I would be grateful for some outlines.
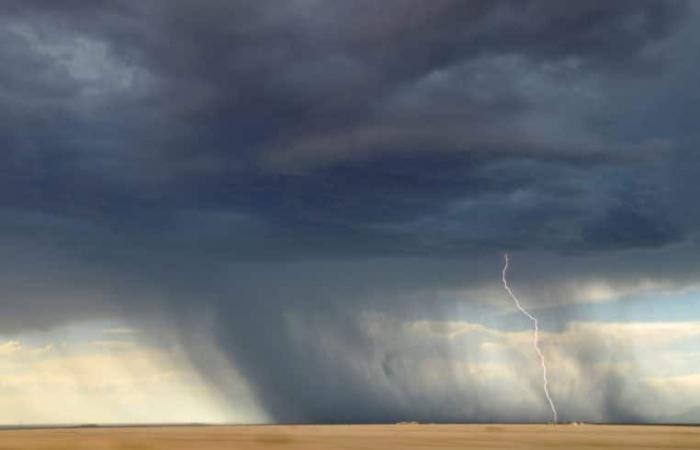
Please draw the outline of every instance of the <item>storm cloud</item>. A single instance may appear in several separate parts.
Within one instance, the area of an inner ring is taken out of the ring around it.
[[[543,412],[483,398],[480,373],[459,370],[448,342],[407,335],[406,324],[455,320],[475,322],[481,310],[499,303],[498,278],[502,251],[514,252],[516,284],[532,306],[548,312],[552,333],[571,334],[571,320],[586,321],[569,306],[599,300],[600,285],[611,292],[635,292],[638,286],[677,292],[697,285],[699,216],[693,205],[698,192],[697,130],[698,10],[692,2],[643,0],[570,2],[554,1],[224,1],[62,2],[5,0],[0,7],[0,245],[3,335],[50,328],[67,323],[120,316],[131,322],[159,321],[176,331],[192,362],[226,397],[226,379],[193,344],[203,332],[228,356],[272,420],[326,422],[421,420],[540,420]],[[628,379],[636,370],[589,364],[581,354],[610,331],[604,327],[585,331],[599,338],[561,351],[573,377],[588,380],[581,390],[610,392],[593,405],[583,406],[586,396],[570,394],[564,417],[612,421],[652,420],[620,386],[643,389]],[[632,361],[637,348],[625,341],[616,356],[603,344],[603,359]],[[492,338],[499,326],[524,326],[503,310],[484,333]],[[467,343],[461,358],[479,358],[480,346]]]

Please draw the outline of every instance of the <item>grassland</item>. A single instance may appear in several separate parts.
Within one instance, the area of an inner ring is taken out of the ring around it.
[[[212,426],[146,427],[0,430],[0,450],[38,449],[43,450],[192,450],[234,449],[239,450],[268,449],[330,450],[341,449],[429,449],[436,450],[459,449],[617,449],[700,449],[700,427],[670,426],[542,425],[445,425],[410,424],[404,425],[270,426]]]

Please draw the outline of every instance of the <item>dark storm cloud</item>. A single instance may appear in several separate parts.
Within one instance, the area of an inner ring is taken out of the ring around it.
[[[527,185],[488,179],[481,173],[507,160],[528,159],[583,167],[645,151],[635,142],[607,142],[581,121],[563,132],[537,129],[526,122],[537,119],[538,101],[519,86],[518,76],[532,77],[535,82],[575,86],[575,80],[617,67],[627,69],[655,56],[645,50],[669,35],[685,4],[649,2],[591,3],[573,8],[553,2],[439,2],[431,6],[413,2],[394,2],[378,7],[372,3],[312,2],[235,3],[147,2],[141,6],[115,4],[108,8],[76,3],[58,7],[29,3],[8,17],[7,71],[18,105],[11,105],[17,124],[6,133],[9,148],[7,165],[19,180],[4,190],[9,198],[18,190],[44,207],[69,201],[76,210],[91,210],[101,201],[110,203],[108,210],[133,207],[165,210],[191,205],[250,211],[283,222],[340,222],[348,230],[369,223],[422,217],[429,210],[443,210],[453,202],[491,192],[504,195]],[[557,167],[550,168],[548,176],[556,176]]]
[[[688,137],[693,121],[673,119],[697,112],[693,44],[697,13],[684,1],[416,1],[295,1],[3,2],[0,9],[0,202],[3,212],[0,229],[8,245],[2,254],[8,331],[121,310],[134,317],[147,313],[150,304],[164,305],[179,322],[196,308],[214,308],[219,318],[215,332],[274,419],[323,421],[402,420],[407,410],[422,418],[446,420],[504,417],[480,406],[478,395],[465,391],[475,406],[466,418],[455,408],[439,409],[450,394],[386,397],[386,391],[359,378],[347,363],[376,356],[386,378],[401,378],[409,368],[400,350],[377,349],[361,328],[360,312],[378,310],[399,317],[447,314],[443,305],[426,305],[422,299],[435,288],[489,284],[493,273],[478,260],[499,261],[493,254],[504,249],[585,254],[569,268],[533,252],[554,283],[574,271],[635,281],[657,271],[653,263],[631,262],[633,252],[649,252],[647,261],[671,259],[677,248],[686,266],[669,266],[666,277],[685,283],[698,271],[690,256],[699,218],[683,212],[684,201],[694,198],[694,173],[700,165]],[[337,355],[295,343],[288,316],[296,311],[314,311],[317,323],[332,323],[314,338],[341,341]],[[619,401],[609,407],[611,420],[630,418]],[[106,292],[102,301],[84,300]]]

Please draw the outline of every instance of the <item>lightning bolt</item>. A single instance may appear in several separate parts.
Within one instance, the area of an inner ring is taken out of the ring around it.
[[[509,296],[513,301],[518,309],[522,313],[533,322],[534,332],[533,346],[539,358],[542,370],[543,380],[543,390],[552,412],[553,422],[557,424],[557,411],[548,389],[548,385],[547,368],[545,358],[539,346],[539,328],[537,318],[522,307],[518,299],[514,294],[508,284],[507,279],[507,273],[510,261],[508,254],[504,254],[504,266],[502,272],[502,283]]]

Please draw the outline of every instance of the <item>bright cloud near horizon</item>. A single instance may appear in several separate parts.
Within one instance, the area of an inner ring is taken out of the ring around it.
[[[692,1],[439,0],[338,1],[334,0],[211,1],[173,0],[67,2],[7,0],[0,9],[0,425],[41,423],[268,422],[278,423],[547,421],[550,417],[532,344],[531,323],[515,309],[500,284],[502,254],[511,254],[509,282],[525,307],[539,318],[552,395],[562,421],[700,423],[700,214],[694,205],[700,190],[698,51],[700,8]]]

